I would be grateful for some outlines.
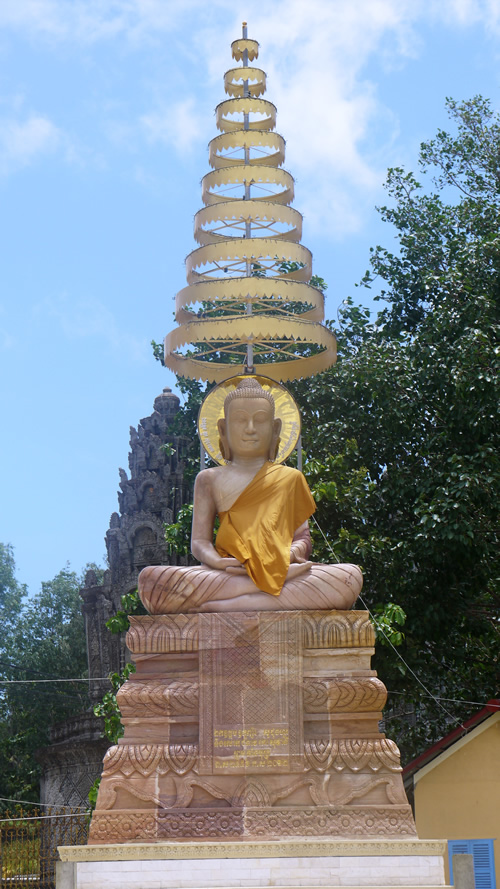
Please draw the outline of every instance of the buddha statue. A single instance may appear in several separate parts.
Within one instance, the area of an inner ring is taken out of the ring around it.
[[[142,602],[151,614],[239,611],[351,609],[362,588],[362,573],[357,566],[349,564],[320,564],[309,561],[311,546],[308,520],[315,510],[315,504],[304,477],[298,470],[275,462],[282,422],[276,415],[273,396],[253,377],[243,379],[224,399],[224,417],[218,421],[221,451],[227,463],[200,471],[195,482],[191,547],[193,556],[202,564],[197,567],[158,566],[145,567],[139,577],[139,592]],[[220,522],[214,545],[214,526],[217,515]]]

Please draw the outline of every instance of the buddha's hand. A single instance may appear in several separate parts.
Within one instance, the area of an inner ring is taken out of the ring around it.
[[[246,571],[243,565],[236,559],[231,557],[224,558],[220,557],[219,569],[224,571],[229,574],[240,575],[246,575]]]
[[[243,575],[247,576],[247,572],[244,566],[235,559],[229,559],[227,560],[233,562],[237,564],[230,565],[225,569],[227,574],[238,575]]]
[[[212,568],[216,571],[227,571],[228,574],[246,574],[244,567],[237,559],[233,559],[232,556],[225,558],[219,554],[213,546],[205,547],[205,552],[197,554],[200,559],[201,564],[206,568]]]

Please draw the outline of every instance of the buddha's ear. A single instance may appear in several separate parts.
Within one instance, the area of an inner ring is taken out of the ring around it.
[[[275,460],[278,452],[280,441],[280,435],[282,424],[282,420],[278,418],[273,421],[273,433],[270,446],[269,457],[270,460]]]
[[[217,426],[219,434],[219,447],[222,457],[227,461],[231,461],[231,456],[229,447],[227,439],[226,428],[226,422],[225,418],[220,418],[217,423]]]

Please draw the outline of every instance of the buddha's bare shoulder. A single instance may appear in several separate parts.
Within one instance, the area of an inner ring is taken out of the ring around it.
[[[197,498],[210,496],[218,501],[221,485],[224,485],[225,476],[227,476],[227,467],[223,466],[219,466],[201,470],[198,474],[195,481],[195,494]]]
[[[226,512],[252,481],[258,471],[254,465],[236,465],[232,463],[204,470],[198,474],[195,486],[195,500],[205,499],[215,503],[217,513]]]
[[[222,467],[213,467],[208,469],[202,470],[197,474],[195,481],[195,487],[200,491],[212,490],[214,485],[217,483],[219,473]]]

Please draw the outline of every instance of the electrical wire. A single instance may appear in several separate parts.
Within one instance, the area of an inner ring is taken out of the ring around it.
[[[73,818],[79,818],[86,817],[86,813],[90,810],[84,809],[81,813],[49,815],[29,816],[21,816],[17,818],[8,818],[0,819],[0,823],[9,823],[17,821],[24,822],[33,820],[37,821],[55,819],[60,819],[64,818],[68,819]]]
[[[361,595],[359,595],[358,599],[370,616],[377,629],[382,635],[409,672],[424,690],[427,697],[431,697],[441,709],[456,725],[462,728],[465,732],[467,731],[460,720],[455,717],[449,710],[441,704],[439,699],[427,688],[403,657],[394,645],[383,629],[378,623],[376,618]],[[315,517],[313,516],[316,525],[322,535],[327,546],[337,563],[340,561],[334,552],[331,545]]]
[[[455,699],[430,695],[437,701],[444,701],[478,706],[483,708],[486,706],[484,701],[480,702],[476,701],[472,701],[461,699]],[[497,704],[495,701],[492,704],[488,702],[489,706],[494,710],[496,709],[500,710],[500,700]],[[404,696],[407,694],[405,692],[397,691],[388,691],[388,694]],[[428,697],[428,695],[420,695],[423,697]]]
[[[425,692],[423,696],[432,699],[446,713],[449,718],[459,726],[464,728],[463,724],[440,703],[442,701],[480,706],[484,706],[484,702],[470,701],[436,696],[427,688],[394,645],[384,630],[378,623],[376,618],[361,595],[358,598],[376,626],[378,631],[382,635],[409,672]],[[109,676],[105,677],[99,677],[55,679],[9,680],[0,680],[0,685],[52,683],[75,682],[85,683],[109,681]],[[340,561],[315,516],[313,515],[313,520],[336,563]],[[388,691],[388,694],[404,695],[404,692],[395,692]],[[17,669],[23,669],[15,665],[8,665]]]
[[[46,804],[42,803],[35,803],[32,801],[12,799],[13,798],[4,798],[0,797],[0,802],[9,802],[28,805],[38,808],[59,808],[80,809],[85,812],[87,811],[87,807],[79,806],[70,806],[62,804],[58,804],[50,803]]]
[[[84,683],[92,682],[109,681],[109,676],[105,677],[59,679],[52,679],[34,680],[30,679],[24,680],[0,680],[0,684],[26,684],[49,683],[76,682]]]
[[[92,682],[109,681],[109,677],[102,677],[98,678],[81,679],[39,680],[0,680],[0,684],[31,684],[39,682]],[[473,706],[484,707],[485,701],[474,701],[463,699],[458,699],[429,694],[421,694],[422,697],[429,697],[437,701],[443,701],[455,703],[465,704]],[[397,695],[406,696],[405,692],[388,690],[388,695]],[[497,708],[500,709],[500,703]],[[399,652],[397,652],[400,657]],[[0,801],[2,801],[1,796]]]

